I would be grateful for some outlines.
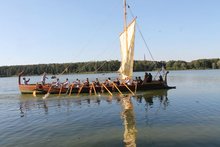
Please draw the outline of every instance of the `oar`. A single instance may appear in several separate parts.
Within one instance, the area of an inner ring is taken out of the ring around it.
[[[90,88],[89,91],[90,96],[92,93],[92,88],[93,90],[92,84],[88,87]]]
[[[94,84],[95,83],[92,83],[92,87],[94,91],[95,95],[97,95],[96,90]]]
[[[83,83],[79,90],[77,96],[79,95],[84,85]]]
[[[33,96],[36,97],[36,90],[33,91]]]
[[[117,89],[119,93],[123,96],[123,94],[122,93],[114,82],[112,82],[113,86]]]
[[[60,96],[62,89],[62,84],[59,91],[59,96]]]
[[[38,86],[38,83],[36,83],[36,87],[34,91],[33,92],[33,96],[36,97],[36,90]]]
[[[47,94],[44,94],[46,95],[42,98],[45,99],[50,95],[50,93],[52,87],[52,83],[48,90]]]
[[[112,94],[104,84],[102,82],[102,85],[108,92],[112,97]]]
[[[132,95],[135,95],[128,86],[124,83],[122,84],[130,91]]]
[[[137,84],[139,83],[135,83],[135,95],[137,91]]]
[[[74,84],[72,84],[70,89],[69,96],[71,96],[72,90],[74,86]]]

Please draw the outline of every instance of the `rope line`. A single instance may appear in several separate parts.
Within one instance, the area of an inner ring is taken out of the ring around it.
[[[148,45],[145,39],[139,26],[137,22],[138,33],[139,32],[141,36],[141,37],[144,42],[145,46],[147,49],[152,59],[154,64],[157,65],[159,65],[155,60]],[[135,16],[134,16],[130,6],[128,5],[127,5],[129,10],[132,17],[135,18]],[[154,78],[155,79],[159,72],[160,76],[161,75],[160,71],[162,70],[159,70]]]
[[[153,56],[147,43],[144,37],[138,24],[137,22],[137,27],[142,39],[143,39],[145,45],[153,61],[155,62],[155,60]],[[128,7],[132,17],[135,18],[132,11],[130,6],[128,4]]]

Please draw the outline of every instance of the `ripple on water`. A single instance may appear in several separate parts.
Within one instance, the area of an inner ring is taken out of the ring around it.
[[[186,81],[186,79],[194,79],[186,74],[182,74],[174,85],[177,85],[177,89],[166,91],[150,91],[141,93],[137,96],[131,98],[133,109],[126,114],[122,104],[119,100],[120,98],[116,96],[112,98],[107,95],[95,96],[82,96],[78,97],[74,96],[69,97],[65,96],[50,95],[50,97],[44,100],[40,94],[36,99],[31,95],[7,94],[0,94],[0,130],[4,133],[0,133],[0,146],[79,146],[124,146],[124,142],[126,133],[136,139],[137,146],[220,146],[220,142],[218,138],[220,135],[220,118],[219,114],[220,110],[219,87],[220,85],[212,80],[205,80],[205,82],[215,82],[200,86],[198,85],[205,84],[198,77],[194,80],[190,81]],[[135,138],[134,132],[135,128],[138,131]],[[172,79],[175,81],[175,74]]]

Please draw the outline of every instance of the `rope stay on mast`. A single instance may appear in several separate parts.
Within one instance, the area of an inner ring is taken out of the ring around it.
[[[139,32],[142,39],[144,43],[144,44],[148,51],[151,57],[154,64],[158,65],[158,64],[155,60],[148,45],[143,35],[139,25],[140,24],[136,23],[138,29],[138,33]],[[132,17],[135,18],[135,16],[134,16],[132,11],[130,5],[127,5],[129,10]],[[161,75],[160,71],[161,72],[162,71],[163,73],[163,64],[162,66],[162,70],[159,70],[155,77],[154,78],[156,77],[158,73]]]
[[[155,62],[155,60],[153,56],[147,43],[142,33],[138,23],[136,23],[137,27],[142,39],[143,39],[145,46],[147,49],[153,61]],[[135,18],[135,16],[134,16],[130,6],[128,4],[128,7],[132,17]]]

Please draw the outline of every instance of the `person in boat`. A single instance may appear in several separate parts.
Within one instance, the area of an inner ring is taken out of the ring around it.
[[[152,82],[152,76],[150,72],[148,75],[147,82]]]
[[[58,77],[56,81],[53,85],[53,86],[58,87],[62,86],[61,85],[59,78]]]
[[[106,79],[104,83],[105,86],[109,86],[109,81]]]
[[[138,77],[135,77],[135,80],[132,81],[138,82]]]
[[[114,79],[114,83],[118,86],[120,85],[120,81],[118,77],[115,81]]]
[[[133,82],[135,85],[138,84],[138,77],[135,77],[134,81],[133,79]]]
[[[24,85],[28,85],[28,84],[30,80],[30,77],[27,81],[25,77],[23,77],[23,81]]]
[[[85,83],[84,81],[84,86],[89,86],[89,79],[87,77]]]
[[[107,80],[103,83],[107,86],[110,86],[111,84],[111,78],[110,78],[106,79]]]
[[[77,80],[72,83],[77,87],[81,86],[79,85],[81,84],[79,79],[75,79]]]
[[[138,80],[138,84],[143,84],[143,81],[139,75]]]
[[[100,86],[100,83],[97,77],[96,80],[94,83],[95,86]]]
[[[145,74],[143,83],[147,83],[148,81],[149,75],[146,71]]]
[[[158,81],[162,82],[163,80],[162,74],[161,76],[160,74],[159,79]]]
[[[132,80],[131,79],[127,77],[126,79],[125,77],[125,84],[130,85],[132,85]]]
[[[41,81],[44,86],[46,79],[48,79],[47,75],[46,77],[46,72],[44,72],[41,78]]]
[[[65,79],[67,80],[63,83],[62,82],[62,86],[65,88],[68,88],[70,83],[69,82],[68,78]]]

